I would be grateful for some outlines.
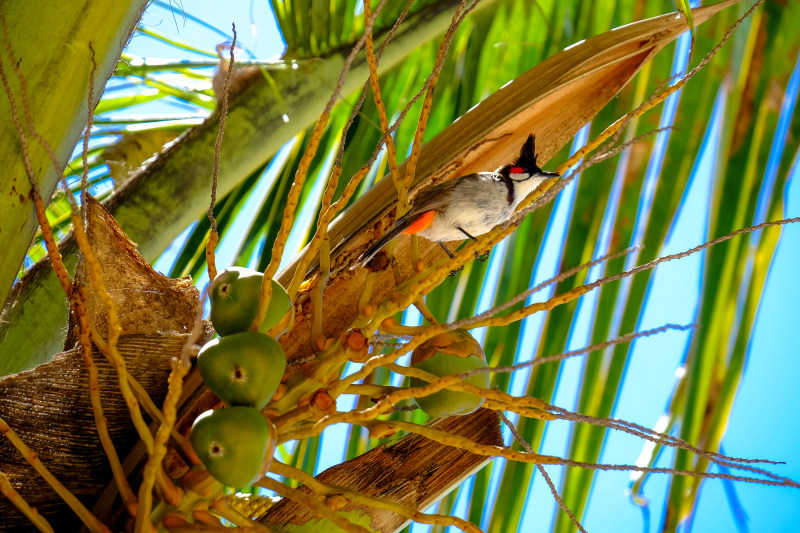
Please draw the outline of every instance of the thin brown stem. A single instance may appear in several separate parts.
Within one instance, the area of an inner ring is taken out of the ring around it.
[[[542,465],[538,463],[537,468],[545,480],[554,498],[561,508],[568,516],[575,526],[583,533],[587,533],[585,529],[574,514],[569,508],[560,496],[552,480]],[[509,429],[515,438],[528,453],[534,453],[531,447],[527,442],[519,433],[517,429],[514,425],[505,415],[501,410],[498,413],[501,419]]]
[[[307,492],[292,488],[269,477],[265,477],[256,483],[258,485],[273,491],[305,506],[310,510],[319,516],[328,520],[343,530],[349,533],[369,533],[364,527],[352,523],[345,517],[328,508],[326,505]]]
[[[220,112],[219,126],[215,144],[214,160],[212,171],[212,184],[210,201],[207,215],[210,225],[210,232],[206,247],[206,258],[209,277],[209,281],[213,281],[217,275],[215,250],[219,240],[219,236],[214,211],[216,201],[222,139],[223,139],[228,112],[229,88],[230,76],[234,68],[235,59],[234,54],[237,37],[236,26],[232,24],[233,39],[230,48],[230,56],[221,91]]]

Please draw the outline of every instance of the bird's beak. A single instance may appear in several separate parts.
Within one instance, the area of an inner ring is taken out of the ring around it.
[[[555,178],[560,177],[560,174],[553,172],[541,171],[538,175],[548,178]]]

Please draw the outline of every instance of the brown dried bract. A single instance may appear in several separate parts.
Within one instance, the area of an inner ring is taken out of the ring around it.
[[[178,479],[189,471],[189,466],[175,449],[170,447],[167,452],[163,462],[166,473],[172,479]]]
[[[380,251],[365,265],[368,270],[372,272],[380,272],[390,267],[391,260],[388,254],[384,251]]]

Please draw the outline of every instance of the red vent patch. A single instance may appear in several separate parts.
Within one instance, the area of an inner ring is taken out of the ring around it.
[[[433,223],[438,211],[432,210],[423,213],[402,232],[404,234],[415,234],[428,228]]]

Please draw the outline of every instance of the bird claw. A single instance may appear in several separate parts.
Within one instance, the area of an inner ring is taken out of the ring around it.
[[[449,274],[450,276],[454,276],[464,269],[464,268],[463,264],[462,266],[454,270],[451,270]]]
[[[489,259],[490,252],[488,251],[484,252],[483,254],[479,254],[476,250],[475,254],[475,258],[479,261],[484,262]]]

